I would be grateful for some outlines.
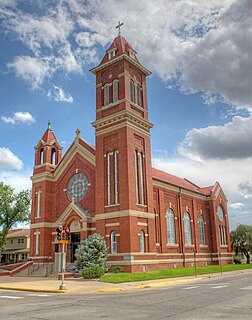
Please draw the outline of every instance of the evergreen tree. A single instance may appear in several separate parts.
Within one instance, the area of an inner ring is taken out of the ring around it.
[[[85,267],[89,267],[98,266],[102,268],[106,271],[108,271],[109,267],[107,263],[108,254],[105,239],[98,234],[96,233],[91,235],[86,239],[81,241],[76,250],[75,256],[77,260],[75,262],[76,268],[77,270],[81,270]]]

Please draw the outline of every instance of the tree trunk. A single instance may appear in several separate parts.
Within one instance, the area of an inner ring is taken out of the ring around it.
[[[247,264],[250,264],[250,255],[248,253],[246,256],[247,260]]]

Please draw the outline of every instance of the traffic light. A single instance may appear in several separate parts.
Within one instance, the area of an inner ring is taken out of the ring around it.
[[[62,232],[62,227],[58,227],[56,230],[57,234],[57,240],[61,240]]]
[[[70,228],[68,227],[65,228],[66,240],[70,240]]]

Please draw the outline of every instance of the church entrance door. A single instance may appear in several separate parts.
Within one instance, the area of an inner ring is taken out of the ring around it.
[[[80,232],[73,232],[72,234],[71,232],[71,236],[70,251],[70,262],[72,263],[76,260],[75,256],[75,252],[77,248],[79,243],[80,243]]]

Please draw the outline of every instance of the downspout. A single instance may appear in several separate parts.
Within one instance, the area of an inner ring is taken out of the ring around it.
[[[181,252],[183,256],[183,267],[185,267],[185,256],[184,249],[183,234],[183,230],[182,226],[183,222],[182,217],[183,214],[182,209],[182,205],[181,192],[181,188],[179,188],[179,195],[178,193],[179,199],[179,204],[180,220],[180,231],[179,235],[180,235]]]

